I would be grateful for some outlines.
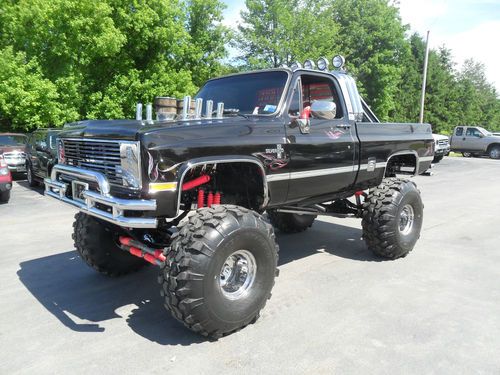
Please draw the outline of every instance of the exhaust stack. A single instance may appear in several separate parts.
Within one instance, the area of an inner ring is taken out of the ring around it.
[[[152,104],[150,103],[146,105],[146,120],[148,124],[152,124],[153,123],[152,114]]]
[[[218,119],[222,119],[223,118],[224,108],[224,104],[223,102],[219,102],[217,105],[217,115],[216,115]]]
[[[188,118],[191,105],[191,96],[185,96],[183,102],[182,116],[182,120],[187,120]]]
[[[203,99],[201,98],[197,98],[195,102],[195,119],[199,120],[200,118],[201,120],[202,109],[203,103]]]
[[[142,103],[137,103],[136,108],[136,120],[138,121],[142,121]]]
[[[206,112],[205,116],[207,119],[211,119],[212,118],[213,106],[213,101],[211,100],[207,100],[206,105]]]

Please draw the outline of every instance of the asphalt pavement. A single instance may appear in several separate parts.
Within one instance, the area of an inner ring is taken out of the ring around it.
[[[360,220],[319,217],[310,230],[300,234],[277,236],[280,247],[280,273],[271,298],[257,323],[217,341],[210,341],[187,330],[164,310],[159,292],[156,268],[149,267],[133,275],[112,279],[99,275],[81,261],[75,251],[71,237],[74,209],[43,195],[43,191],[30,189],[25,181],[15,181],[11,202],[0,207],[0,374],[89,374],[138,374],[438,374],[500,374],[500,368],[500,160],[447,158],[433,168],[433,176],[415,176],[425,205],[423,231],[415,248],[406,258],[393,261],[381,260],[370,253],[361,239]]]

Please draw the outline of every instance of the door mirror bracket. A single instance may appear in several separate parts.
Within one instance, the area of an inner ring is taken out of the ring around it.
[[[292,128],[296,128],[297,126],[302,134],[306,134],[310,133],[310,121],[307,117],[307,119],[300,118],[296,118],[291,121],[290,126]]]

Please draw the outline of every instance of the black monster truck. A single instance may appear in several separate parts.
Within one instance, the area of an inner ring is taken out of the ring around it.
[[[73,236],[76,248],[84,261],[99,272],[115,276],[135,271],[149,262],[160,267],[159,281],[166,308],[190,329],[206,336],[220,337],[254,322],[270,296],[277,272],[278,251],[273,226],[284,232],[300,232],[311,226],[317,215],[362,217],[363,236],[368,247],[377,255],[391,259],[403,257],[415,246],[422,224],[423,205],[415,183],[396,175],[414,175],[427,171],[433,158],[433,141],[430,124],[381,124],[360,97],[353,78],[341,70],[329,72],[325,70],[282,68],[232,75],[207,81],[195,98],[194,112],[190,114],[190,97],[185,98],[183,113],[170,121],[135,120],[83,121],[67,125],[59,137],[58,163],[45,181],[47,195],[77,207]]]

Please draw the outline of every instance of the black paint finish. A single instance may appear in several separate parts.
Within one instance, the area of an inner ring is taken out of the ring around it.
[[[327,197],[333,197],[362,188],[378,185],[383,177],[385,169],[383,165],[370,172],[362,167],[375,158],[376,163],[386,163],[390,156],[399,152],[414,153],[420,157],[433,156],[433,142],[430,124],[402,124],[356,123],[345,116],[341,119],[327,120],[312,119],[310,134],[302,134],[287,113],[287,105],[291,96],[289,92],[284,106],[273,116],[228,117],[221,120],[192,120],[172,122],[155,122],[151,124],[133,120],[95,121],[84,121],[68,125],[60,138],[81,138],[128,140],[140,141],[142,150],[143,176],[148,176],[147,161],[150,156],[156,162],[160,160],[167,166],[176,166],[171,173],[163,175],[164,181],[178,181],[190,160],[209,157],[213,158],[228,159],[246,156],[260,163],[265,170],[270,200],[268,207],[305,201],[323,200]],[[178,192],[158,192],[153,196],[160,203],[156,216],[174,217],[177,213]],[[153,197],[148,193],[148,177],[146,177],[140,195],[145,198]],[[422,174],[430,165],[431,160],[420,163],[418,172]],[[342,101],[343,113],[348,113]],[[115,189],[115,193],[122,194],[121,189]],[[318,73],[333,78],[329,73]],[[296,79],[297,71],[291,79]]]

